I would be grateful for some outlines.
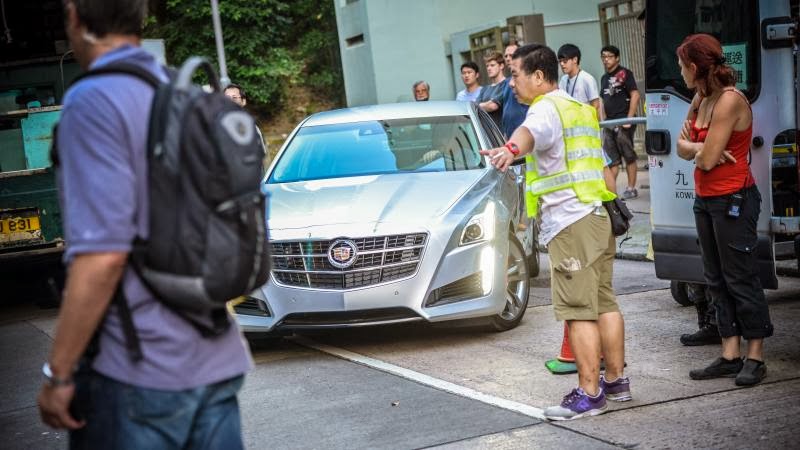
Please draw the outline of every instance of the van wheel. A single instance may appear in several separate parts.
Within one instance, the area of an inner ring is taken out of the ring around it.
[[[527,308],[530,291],[530,275],[528,269],[528,262],[522,246],[513,234],[509,234],[509,253],[506,266],[507,282],[505,295],[506,303],[502,312],[491,318],[491,327],[496,331],[505,331],[516,327],[522,319]]]
[[[682,306],[690,306],[694,304],[692,302],[689,298],[688,289],[688,283],[675,280],[671,280],[670,285],[670,290],[673,298],[676,302]]]

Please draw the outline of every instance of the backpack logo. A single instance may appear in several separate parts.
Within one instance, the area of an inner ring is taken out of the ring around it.
[[[329,247],[328,254],[328,260],[334,267],[342,269],[347,268],[354,264],[357,254],[357,247],[355,243],[349,240],[340,239],[336,241]]]
[[[251,116],[245,112],[241,111],[229,111],[223,115],[220,120],[220,124],[223,130],[228,134],[231,139],[239,145],[243,146],[252,142],[255,131],[255,124]]]

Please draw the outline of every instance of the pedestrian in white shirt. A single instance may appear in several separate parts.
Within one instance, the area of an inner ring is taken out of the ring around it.
[[[561,46],[558,51],[557,55],[561,69],[564,74],[559,81],[559,88],[565,91],[571,96],[580,102],[588,104],[592,106],[597,110],[598,120],[602,120],[598,85],[596,79],[589,73],[580,68],[581,53],[579,48],[573,44],[568,43]]]

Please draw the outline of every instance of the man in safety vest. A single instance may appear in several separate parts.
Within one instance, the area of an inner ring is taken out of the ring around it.
[[[631,399],[629,379],[623,376],[624,356],[624,323],[611,284],[615,245],[608,216],[601,203],[616,197],[604,183],[605,166],[596,109],[575,100],[558,87],[559,64],[555,53],[548,47],[535,43],[518,48],[513,56],[511,85],[521,103],[531,104],[524,122],[514,132],[504,147],[481,151],[498,170],[505,171],[516,157],[526,155],[526,202],[529,216],[539,215],[540,242],[548,247],[551,266],[551,288],[553,307],[557,320],[567,320],[570,344],[576,359],[580,385],[564,397],[561,404],[545,409],[545,417],[554,420],[567,420],[604,413],[606,409],[606,400],[626,401]],[[605,375],[600,375],[601,351],[605,361]]]

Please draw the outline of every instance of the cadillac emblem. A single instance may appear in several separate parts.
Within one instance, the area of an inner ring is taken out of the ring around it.
[[[345,239],[340,239],[333,242],[333,244],[328,248],[327,256],[330,263],[335,267],[341,269],[347,268],[354,264],[357,256],[357,246],[353,241]]]

